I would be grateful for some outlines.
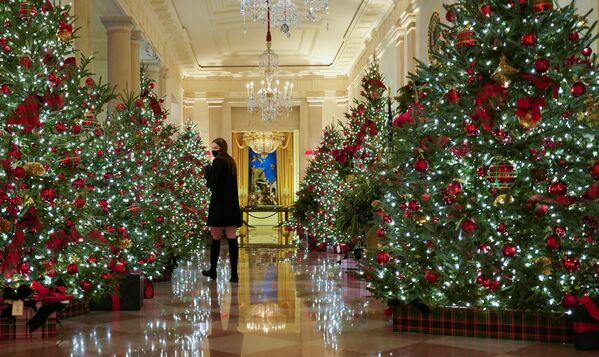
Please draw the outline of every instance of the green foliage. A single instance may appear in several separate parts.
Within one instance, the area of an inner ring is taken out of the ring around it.
[[[338,230],[351,237],[363,237],[372,225],[374,209],[373,210],[372,202],[381,198],[382,193],[381,186],[377,180],[371,182],[368,177],[358,176],[355,181],[350,183],[341,196],[336,222],[336,226]]]

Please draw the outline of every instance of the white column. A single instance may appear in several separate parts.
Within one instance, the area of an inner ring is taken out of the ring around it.
[[[75,40],[75,48],[88,57],[92,54],[91,18],[91,0],[78,0],[73,2],[71,12],[75,18],[75,22],[74,27],[77,28],[77,37]],[[89,69],[91,69],[92,62]]]
[[[131,90],[131,32],[133,25],[130,17],[124,16],[107,16],[101,18],[102,22],[107,30],[108,80],[112,85],[116,86],[117,93],[122,93]],[[111,103],[110,108],[115,104]]]
[[[136,94],[140,92],[140,46],[143,39],[141,31],[137,30],[133,30],[131,33],[131,90]]]

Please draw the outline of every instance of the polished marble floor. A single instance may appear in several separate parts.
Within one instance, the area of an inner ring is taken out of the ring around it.
[[[133,312],[97,312],[63,321],[58,340],[0,341],[0,356],[25,356],[45,357],[60,356],[269,356],[275,357],[312,356],[490,356],[500,357],[519,356],[599,356],[598,352],[576,352],[572,346],[518,341],[493,340],[392,333],[390,318],[383,315],[384,307],[380,302],[369,299],[362,283],[353,279],[336,264],[333,256],[304,254],[290,250],[242,249],[240,259],[240,284],[231,286],[228,281],[229,274],[224,263],[220,263],[218,281],[211,282],[202,277],[200,271],[207,266],[202,256],[179,267],[170,283],[156,283],[156,297],[152,300],[146,300],[142,310]]]

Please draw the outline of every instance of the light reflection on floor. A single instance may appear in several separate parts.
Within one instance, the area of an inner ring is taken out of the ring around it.
[[[452,338],[436,336],[392,334],[390,319],[383,314],[383,306],[380,302],[369,299],[362,283],[353,279],[351,273],[340,269],[332,256],[321,255],[311,256],[286,250],[260,248],[244,250],[240,253],[239,285],[231,285],[228,281],[230,274],[225,264],[220,261],[217,282],[210,282],[201,275],[201,269],[206,268],[206,258],[201,256],[178,267],[171,283],[156,283],[154,300],[146,300],[142,310],[130,312],[98,312],[62,321],[59,344],[51,340],[27,341],[0,341],[0,354],[14,356],[140,356],[351,356],[522,356],[526,355],[563,356],[577,355],[571,346],[477,339]],[[223,244],[223,258],[227,250]]]

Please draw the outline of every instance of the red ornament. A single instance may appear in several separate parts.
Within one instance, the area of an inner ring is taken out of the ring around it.
[[[579,298],[572,294],[565,294],[562,298],[562,303],[565,308],[573,308],[577,307],[580,303]]]
[[[456,180],[453,181],[448,184],[448,192],[452,194],[452,195],[456,195],[462,192],[462,186],[460,182]]]
[[[71,132],[76,135],[77,134],[81,133],[82,129],[82,127],[80,125],[76,124],[71,127]]]
[[[425,172],[428,168],[428,163],[426,160],[422,159],[417,159],[414,163],[414,167],[416,171],[421,172]]]
[[[434,272],[430,271],[426,271],[424,275],[426,281],[430,284],[434,284],[438,282],[439,280],[439,278]]]
[[[125,105],[123,103],[119,103],[116,107],[117,110],[120,111],[124,111],[125,109]]]
[[[19,166],[12,170],[12,175],[15,179],[19,180],[23,179],[26,175],[26,171],[23,167]]]
[[[87,279],[85,279],[81,281],[80,286],[82,290],[87,291],[91,290],[93,286],[93,284]]]
[[[559,237],[563,237],[566,235],[567,231],[566,227],[560,224],[557,225],[553,228],[555,234]]]
[[[537,217],[541,217],[547,214],[548,210],[548,206],[544,204],[538,204],[535,210],[535,214]]]
[[[534,46],[537,42],[537,36],[534,34],[528,33],[530,34],[524,34],[521,38],[521,43],[523,46],[530,47]]]
[[[137,107],[141,107],[143,106],[143,102],[142,100],[138,98],[136,101],[136,105]]]
[[[592,52],[592,48],[588,47],[585,47],[582,51],[582,53],[583,55],[589,57],[587,56],[591,56]]]
[[[376,233],[378,237],[380,237],[381,238],[386,236],[386,232],[384,228],[378,228]]]
[[[100,158],[104,156],[104,154],[103,149],[102,151],[101,149],[97,151],[96,154],[97,157]]]
[[[559,196],[563,196],[567,194],[568,187],[567,183],[566,183],[562,181],[556,181],[558,182],[553,182],[548,185],[547,188],[547,193],[552,194]]]
[[[450,10],[448,10],[445,15],[446,20],[449,22],[455,22],[456,18],[456,16],[454,12]]]
[[[550,66],[550,61],[544,58],[540,58],[536,60],[534,65],[535,69],[535,71],[541,74],[546,72],[549,70]]]
[[[70,263],[72,264],[68,264],[66,269],[68,274],[76,274],[78,271],[78,265],[74,263]]]
[[[160,224],[164,222],[164,217],[160,216],[159,216],[157,217],[156,217],[155,221]]]
[[[495,291],[501,286],[501,282],[497,280],[492,280],[489,284],[489,289],[493,291]]]
[[[517,252],[517,247],[514,245],[510,243],[508,243],[504,245],[503,246],[501,249],[502,254],[506,257],[513,257]]]
[[[461,228],[463,232],[468,233],[475,231],[477,228],[477,226],[474,220],[470,219],[465,219],[461,224]]]
[[[446,98],[448,102],[455,103],[456,103],[459,101],[460,97],[459,92],[455,89],[450,89],[446,94]]]
[[[93,78],[91,77],[89,77],[85,79],[86,86],[91,87],[95,84],[95,82]]]
[[[577,271],[580,267],[580,261],[576,258],[572,256],[566,256],[565,258],[564,256],[562,263],[565,269],[569,270],[570,272]]]
[[[408,204],[408,209],[411,211],[416,211],[420,209],[421,207],[421,205],[419,201],[417,200],[411,200]]]
[[[578,32],[571,32],[569,35],[569,40],[574,42],[579,40],[579,36]]]
[[[482,14],[486,16],[490,16],[492,9],[490,5],[486,4],[483,4],[480,9]]]
[[[22,274],[28,274],[30,270],[30,264],[26,262],[20,262],[17,266],[16,268],[19,273]]]
[[[579,82],[574,83],[571,88],[571,92],[572,96],[577,97],[579,97],[586,93],[586,87],[582,82],[578,81]]]
[[[502,233],[506,233],[508,228],[506,224],[505,223],[501,223],[497,225],[496,230],[497,232]]]
[[[457,38],[457,45],[458,47],[469,46],[474,46],[476,45],[476,41],[475,32],[471,30],[467,29],[464,30],[458,33]]]
[[[382,265],[387,264],[390,260],[390,255],[389,253],[384,251],[381,251],[377,253],[376,257],[377,263]]]
[[[29,68],[32,66],[33,62],[31,58],[27,55],[20,57],[20,65],[24,67]]]
[[[97,262],[97,258],[94,256],[90,256],[86,259],[88,263],[95,263]]]
[[[126,231],[126,227],[122,226],[120,226],[117,228],[117,232],[120,234],[122,234],[126,233],[127,229]]]
[[[86,183],[84,179],[82,178],[78,178],[72,181],[72,187],[76,189],[81,189],[85,187]]]
[[[554,235],[549,235],[545,240],[545,244],[547,248],[551,250],[555,250],[559,248],[560,246],[560,241],[558,237]]]
[[[517,178],[517,172],[515,169],[513,164],[509,161],[500,159],[502,160],[497,160],[497,163],[492,163],[486,171],[487,175],[486,177],[488,182],[492,184],[494,188],[503,189],[509,188],[513,185]]]
[[[146,285],[144,289],[144,299],[153,299],[154,297],[154,289],[153,282],[151,281],[146,280]]]
[[[11,90],[9,85],[5,83],[3,83],[0,87],[0,89],[4,95],[9,95],[11,94]]]
[[[591,167],[590,171],[590,175],[595,179],[599,179],[599,162],[595,162]]]
[[[553,5],[552,0],[535,0],[533,3],[533,12],[540,12],[549,11],[553,9]]]
[[[474,136],[478,135],[479,130],[476,124],[472,122],[466,122],[464,126],[464,130],[468,136]]]
[[[149,254],[148,257],[148,262],[150,263],[154,263],[156,260],[156,256],[153,254]]]
[[[62,122],[57,122],[54,127],[55,131],[60,132],[64,132],[66,129],[66,125]]]
[[[73,205],[78,208],[83,208],[85,206],[86,200],[84,197],[78,197],[73,201]]]

